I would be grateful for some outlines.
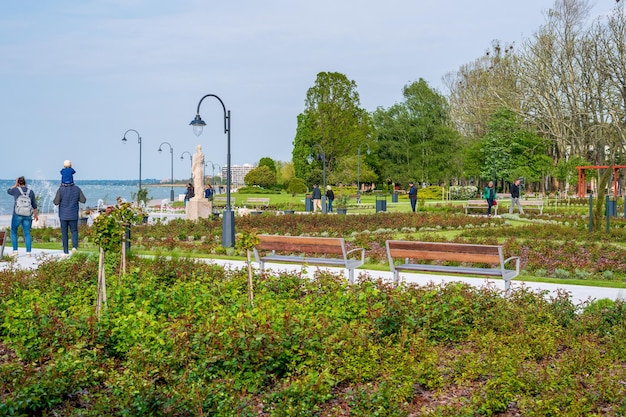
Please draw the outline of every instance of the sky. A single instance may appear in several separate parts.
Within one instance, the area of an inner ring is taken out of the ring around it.
[[[356,83],[362,107],[368,111],[402,102],[402,87],[421,78],[446,95],[442,77],[483,55],[494,39],[517,44],[528,38],[545,22],[545,13],[554,3],[548,0],[507,1],[499,0],[358,0],[241,0],[233,2],[202,0],[37,0],[0,2],[0,133],[2,140],[0,179],[11,179],[21,175],[31,179],[57,179],[64,160],[71,159],[78,180],[138,179],[141,160],[141,178],[170,179],[172,165],[175,178],[187,178],[190,170],[189,154],[200,144],[208,162],[225,167],[228,141],[224,129],[224,110],[218,100],[210,96],[201,103],[200,115],[207,124],[201,136],[196,137],[189,126],[201,98],[207,94],[217,95],[231,114],[231,164],[255,164],[263,157],[290,162],[298,115],[304,111],[306,94],[320,72],[340,72]],[[121,139],[129,128],[140,133],[141,147],[134,131],[128,132],[126,144]],[[599,0],[608,11],[613,2]]]

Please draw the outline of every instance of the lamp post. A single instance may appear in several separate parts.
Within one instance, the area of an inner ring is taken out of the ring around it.
[[[212,188],[214,184],[214,179],[215,165],[212,161],[208,160],[209,161],[205,161],[205,166],[209,163],[211,164],[212,168],[211,186]]]
[[[168,142],[162,142],[159,146],[158,152],[162,153],[162,147],[165,143],[166,144],[168,145],[170,149],[171,161],[171,186],[170,201],[173,202],[174,200],[174,191],[173,184],[174,186],[173,171],[173,149],[172,145]]]
[[[321,158],[323,165],[323,188],[321,194],[322,213],[327,213],[326,200],[326,170],[325,157],[325,153],[323,149],[320,144],[316,144],[312,146],[311,150],[312,150],[316,147],[318,147],[320,151],[317,158],[319,160],[321,156]]]
[[[360,184],[360,149],[363,144],[367,144],[367,154],[369,155],[371,151],[368,143],[361,143],[358,148],[357,153],[358,157],[357,164],[357,194],[360,198],[361,191]]]
[[[213,165],[215,166],[219,168],[219,177],[220,175],[219,181],[218,193],[222,190],[219,189],[221,187],[222,183],[222,169],[221,165],[220,165],[216,163],[216,164]]]
[[[230,123],[231,119],[229,110],[227,111],[223,101],[217,95],[211,94],[207,94],[201,98],[197,106],[196,116],[190,124],[192,126],[194,134],[199,137],[202,132],[203,128],[206,124],[201,118],[199,113],[201,104],[204,99],[208,97],[213,97],[217,99],[222,106],[224,114],[224,131],[227,135],[227,189],[226,206],[223,213],[222,234],[222,247],[233,247],[235,239],[235,230],[234,213],[231,207],[231,156]]]
[[[136,134],[138,138],[139,150],[139,190],[143,189],[142,188],[141,178],[141,172],[142,152],[141,153],[142,145],[142,139],[138,131],[134,129],[128,129],[124,134],[122,140],[123,144],[127,142],[126,134],[131,131],[135,133]]]
[[[192,164],[193,164],[192,160],[192,156],[190,152],[186,151],[185,151],[181,153],[180,158],[182,160],[184,159],[184,155],[186,154],[189,155],[190,165],[190,171],[191,173]],[[192,178],[192,174],[191,177],[189,178]]]

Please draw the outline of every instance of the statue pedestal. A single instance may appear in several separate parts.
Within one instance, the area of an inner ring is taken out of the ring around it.
[[[196,220],[200,218],[209,218],[212,214],[212,202],[206,199],[202,198],[197,200],[196,199],[192,199],[187,202],[186,209],[186,218],[189,220]]]

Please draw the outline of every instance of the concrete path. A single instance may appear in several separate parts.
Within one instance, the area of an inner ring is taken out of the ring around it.
[[[569,293],[573,302],[577,304],[585,301],[606,298],[614,300],[619,299],[626,300],[626,289],[613,288],[593,287],[574,285],[526,282],[513,279],[511,289],[519,288],[523,286],[537,292],[547,292],[546,297],[555,297],[559,291],[565,291]],[[463,282],[476,287],[491,286],[504,290],[504,282],[501,280],[455,276],[403,273],[400,278],[405,282],[426,285],[430,283],[441,284],[452,282]],[[32,269],[37,268],[42,260],[51,258],[63,260],[63,250],[33,249],[30,257],[26,256],[25,249],[21,246],[17,257],[9,261],[0,261],[0,270],[12,267]],[[267,263],[266,268],[276,272],[281,271],[300,273],[311,278],[319,268],[315,266],[310,266],[304,269],[298,265],[275,264]],[[393,282],[392,272],[360,269],[355,270],[356,280],[360,276],[364,276],[382,280],[386,282]],[[245,261],[238,261],[211,259],[202,258],[201,261],[233,269],[240,269],[246,266]],[[341,268],[319,267],[322,269],[337,273],[342,273],[347,280],[347,272]],[[5,248],[5,254],[9,254],[13,251],[10,246]]]

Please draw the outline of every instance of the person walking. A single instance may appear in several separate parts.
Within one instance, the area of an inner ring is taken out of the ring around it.
[[[14,205],[11,222],[11,229],[10,231],[13,250],[11,256],[18,256],[18,229],[21,225],[23,231],[26,250],[26,256],[31,257],[32,243],[31,229],[33,216],[36,221],[39,221],[37,204],[34,192],[27,187],[25,177],[22,176],[17,178],[15,184],[7,190],[8,194],[13,196],[15,200]]]
[[[408,183],[410,187],[408,191],[408,196],[410,201],[412,212],[416,212],[417,195],[418,193],[417,189],[413,181],[412,181]]]
[[[327,185],[327,189],[325,194],[328,202],[328,212],[332,212],[332,208],[333,202],[335,198],[333,190],[332,190],[330,185]]]
[[[311,198],[313,202],[313,212],[317,212],[318,208],[319,208],[320,212],[322,210],[321,203],[321,190],[320,190],[318,185],[314,183]]]
[[[485,188],[483,192],[483,197],[487,202],[488,203],[487,214],[488,216],[492,216],[491,215],[492,206],[497,204],[496,195],[496,194],[493,181],[489,181],[488,185]]]
[[[510,185],[511,203],[509,209],[509,213],[512,214],[515,206],[517,206],[520,214],[525,214],[521,204],[520,199],[520,179],[515,179],[514,183]]]
[[[86,199],[80,187],[74,184],[59,187],[52,203],[58,207],[58,209],[62,239],[63,250],[64,256],[69,256],[69,245],[68,228],[71,233],[72,243],[72,254],[78,249],[78,229],[79,207],[79,203],[85,203]]]

